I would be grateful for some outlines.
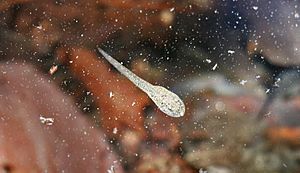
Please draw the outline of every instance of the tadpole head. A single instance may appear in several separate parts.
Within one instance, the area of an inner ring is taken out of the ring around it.
[[[172,117],[180,117],[184,116],[185,110],[185,106],[182,100],[174,93],[170,91],[163,87],[159,86],[154,86],[153,92],[149,93],[149,96],[158,107],[161,111],[168,115]]]

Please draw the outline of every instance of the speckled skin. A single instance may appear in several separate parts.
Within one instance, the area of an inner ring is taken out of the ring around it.
[[[99,51],[104,57],[106,59],[122,74],[126,77],[139,88],[145,92],[152,100],[158,107],[161,111],[168,115],[172,117],[181,117],[184,115],[185,111],[185,106],[182,100],[174,93],[161,86],[157,86],[153,85],[139,77],[132,72],[109,55],[104,51],[102,49],[98,48]]]
[[[150,92],[146,92],[148,95],[158,107],[161,111],[168,115],[172,117],[181,117],[184,115],[185,111],[185,106],[182,100],[174,93],[161,86],[158,86],[152,85],[152,88],[148,91]]]

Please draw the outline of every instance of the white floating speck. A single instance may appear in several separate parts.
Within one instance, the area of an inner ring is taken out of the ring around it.
[[[42,29],[43,29],[41,25],[37,26],[36,28],[41,30]]]
[[[48,125],[50,125],[48,126],[53,125],[54,121],[54,118],[49,118],[43,117],[41,114],[39,118],[41,120],[39,121],[43,124]]]
[[[107,173],[115,173],[115,165],[114,167],[115,162],[114,160],[113,166],[112,164],[109,170],[107,170]]]
[[[85,111],[89,111],[90,108],[88,107],[83,107],[83,109],[81,110]]]
[[[299,13],[295,13],[294,17],[298,19],[300,17]]]
[[[107,173],[115,173],[115,170],[113,164],[110,168],[110,169],[107,170]]]
[[[274,82],[274,86],[279,87],[279,82],[282,80],[279,78],[275,80],[277,81]]]
[[[170,9],[170,12],[172,12],[176,9],[174,7]]]
[[[49,70],[49,74],[53,75],[56,71],[57,71],[58,67],[57,65],[53,65]]]
[[[217,66],[217,62],[213,67],[212,70],[216,70]]]
[[[236,52],[233,50],[228,50],[227,52],[230,54],[234,54]]]
[[[209,59],[204,60],[208,63],[209,63],[213,62]]]
[[[262,77],[260,75],[256,75],[255,78],[258,79]]]
[[[254,10],[258,10],[258,6],[254,6],[252,7]]]
[[[270,89],[268,89],[267,88],[266,93],[269,93],[270,91]]]
[[[137,102],[132,102],[132,106],[134,106],[136,103]]]
[[[113,129],[113,134],[117,134],[118,130],[115,126]]]
[[[113,92],[109,92],[109,96],[111,99],[114,95]]]
[[[241,86],[242,85],[245,85],[247,82],[247,80],[244,80],[240,81]]]

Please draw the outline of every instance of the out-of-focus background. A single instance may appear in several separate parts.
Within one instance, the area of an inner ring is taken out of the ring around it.
[[[300,52],[300,2],[296,0],[185,0],[88,0],[84,1],[68,0],[3,0],[0,5],[0,173],[84,173],[231,173],[235,172],[252,173],[300,173],[300,82],[299,78]],[[103,49],[139,76],[153,84],[164,86],[180,96],[186,105],[185,117],[177,118],[169,117],[160,111],[146,95],[112,67],[97,51],[97,46]]]

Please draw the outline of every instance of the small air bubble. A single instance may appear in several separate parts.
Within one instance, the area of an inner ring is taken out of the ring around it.
[[[225,104],[223,102],[219,101],[217,103],[216,101],[215,108],[217,111],[223,111],[225,108]]]

